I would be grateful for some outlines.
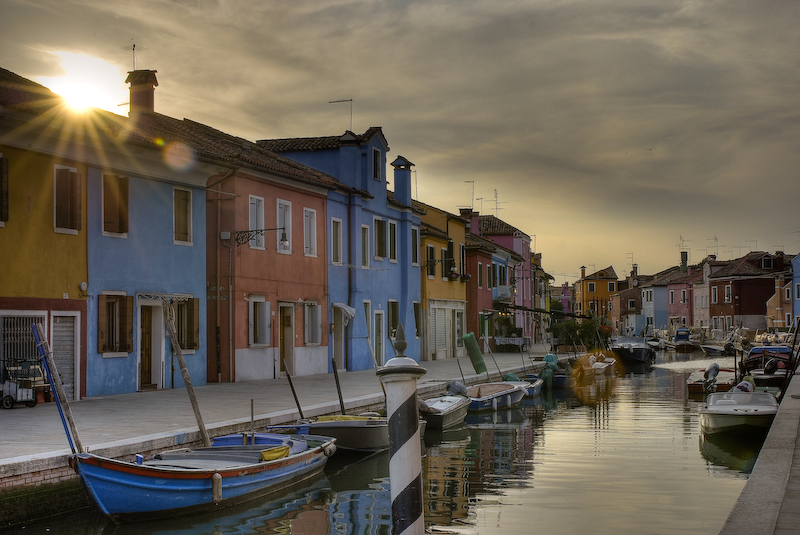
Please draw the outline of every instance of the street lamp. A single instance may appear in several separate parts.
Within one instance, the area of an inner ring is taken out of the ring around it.
[[[263,236],[265,232],[281,230],[280,246],[285,247],[289,245],[288,239],[284,227],[279,227],[277,228],[256,229],[244,231],[236,231],[233,233],[237,246],[245,244],[249,242],[259,235]],[[231,237],[225,235],[229,233],[222,233],[222,239],[228,239]]]

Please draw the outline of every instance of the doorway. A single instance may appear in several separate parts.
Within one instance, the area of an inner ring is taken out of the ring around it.
[[[138,361],[138,390],[143,391],[159,389],[164,387],[164,379],[162,371],[163,357],[165,350],[165,331],[163,305],[160,300],[140,300],[139,312]]]
[[[345,315],[342,309],[337,306],[333,306],[333,331],[332,335],[333,351],[333,365],[336,366],[337,370],[342,370],[346,367],[344,346],[345,342]]]
[[[280,340],[279,339],[280,354],[280,368],[281,372],[287,372],[294,375],[294,363],[293,358],[295,341],[294,330],[294,304],[279,304]]]

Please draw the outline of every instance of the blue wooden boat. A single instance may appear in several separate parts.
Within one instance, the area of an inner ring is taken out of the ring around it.
[[[467,394],[471,401],[469,407],[470,412],[489,410],[495,410],[499,408],[509,408],[515,406],[525,397],[529,383],[522,381],[517,382],[501,382],[483,383],[469,387],[467,390]]]
[[[225,445],[194,449],[184,449],[165,452],[148,461],[130,462],[102,457],[91,453],[77,453],[70,456],[69,461],[101,511],[116,523],[171,517],[222,508],[288,488],[309,479],[322,471],[329,456],[335,452],[334,439],[315,436],[291,437],[290,443],[272,444]]]

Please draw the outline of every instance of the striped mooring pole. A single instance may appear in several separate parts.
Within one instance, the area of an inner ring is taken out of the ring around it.
[[[427,372],[414,360],[404,355],[407,345],[402,324],[398,324],[394,347],[397,355],[376,371],[385,388],[389,431],[389,454],[390,490],[392,505],[393,535],[424,535],[424,519],[422,503],[422,464],[419,425],[419,417],[416,396],[417,387],[416,380]]]

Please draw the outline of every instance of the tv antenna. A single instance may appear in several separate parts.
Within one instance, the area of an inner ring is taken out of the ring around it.
[[[500,208],[498,205],[501,204],[505,204],[508,202],[504,201],[502,202],[498,201],[498,193],[497,189],[494,189],[495,207],[495,212],[496,210],[495,216],[498,217]]]
[[[342,103],[349,102],[350,104],[350,129],[351,133],[353,130],[353,100],[352,98],[350,99],[343,99],[339,100],[329,101],[330,104],[337,103]]]

